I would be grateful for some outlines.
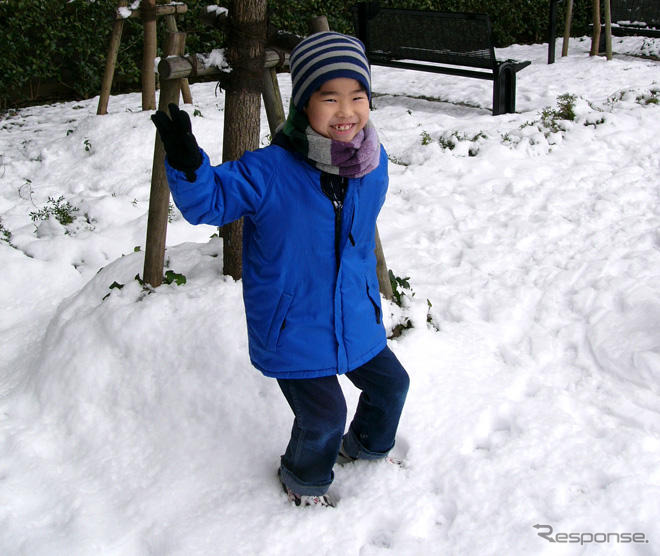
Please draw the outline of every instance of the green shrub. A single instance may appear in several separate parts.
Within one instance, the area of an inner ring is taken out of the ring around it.
[[[35,211],[32,211],[28,214],[33,222],[43,221],[48,220],[52,215],[61,225],[66,226],[73,223],[79,210],[79,208],[66,201],[62,195],[59,198],[49,197],[47,203],[42,208]]]
[[[13,245],[11,241],[12,239],[12,235],[11,231],[4,226],[2,222],[2,219],[0,217],[0,241],[2,241],[6,242],[9,246],[13,247]]]

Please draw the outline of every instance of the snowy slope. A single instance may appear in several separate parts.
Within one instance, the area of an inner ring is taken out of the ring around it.
[[[573,40],[570,56],[546,66],[546,45],[512,46],[497,55],[534,61],[518,75],[518,114],[490,116],[492,88],[489,82],[374,67],[374,121],[390,156],[390,192],[378,224],[390,269],[411,281],[402,309],[390,306],[389,327],[407,317],[414,326],[390,344],[411,374],[411,387],[395,451],[406,459],[406,467],[364,462],[338,468],[332,490],[342,499],[335,510],[292,508],[279,489],[275,473],[293,418],[275,383],[249,366],[240,284],[221,275],[222,244],[210,226],[189,226],[174,209],[168,231],[167,267],[188,279],[147,294],[133,277],[142,271],[154,130],[137,94],[111,97],[108,116],[96,117],[96,100],[22,109],[0,119],[0,510],[0,555],[130,555],[291,554],[400,555],[455,554],[660,554],[660,153],[660,63],[626,54],[659,54],[660,40],[617,38],[613,62],[588,57],[589,41]],[[215,162],[221,160],[223,98],[210,83],[193,85],[195,134]],[[60,203],[75,219],[65,226],[43,213]],[[573,95],[574,120],[556,118],[564,95]],[[351,411],[358,393],[342,378]],[[291,94],[286,75],[280,78],[285,103]]]

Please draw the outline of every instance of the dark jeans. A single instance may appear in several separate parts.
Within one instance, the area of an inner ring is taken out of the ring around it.
[[[345,376],[362,391],[353,421],[344,436],[347,406],[336,375],[309,379],[278,379],[278,383],[295,416],[290,440],[285,453],[282,457],[280,470],[282,481],[298,495],[321,495],[326,492],[333,479],[332,471],[343,435],[345,452],[351,457],[363,459],[376,459],[385,457],[394,445],[395,435],[409,386],[409,375],[388,347],[368,362]]]

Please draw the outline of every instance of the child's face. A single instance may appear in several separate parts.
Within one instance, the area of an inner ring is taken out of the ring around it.
[[[312,128],[318,133],[326,137],[340,141],[351,141],[359,131],[363,129],[369,118],[369,102],[368,97],[362,86],[357,80],[349,78],[336,78],[325,82],[318,91],[314,92],[305,108],[305,112]]]

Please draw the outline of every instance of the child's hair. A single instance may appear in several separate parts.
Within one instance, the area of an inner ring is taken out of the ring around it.
[[[371,80],[369,64],[362,42],[357,38],[334,32],[322,32],[308,36],[293,49],[290,56],[290,63],[292,83],[292,102],[296,109],[303,110],[312,94],[320,88],[322,84],[329,80],[342,77],[355,79],[359,82],[370,99],[371,95]]]

